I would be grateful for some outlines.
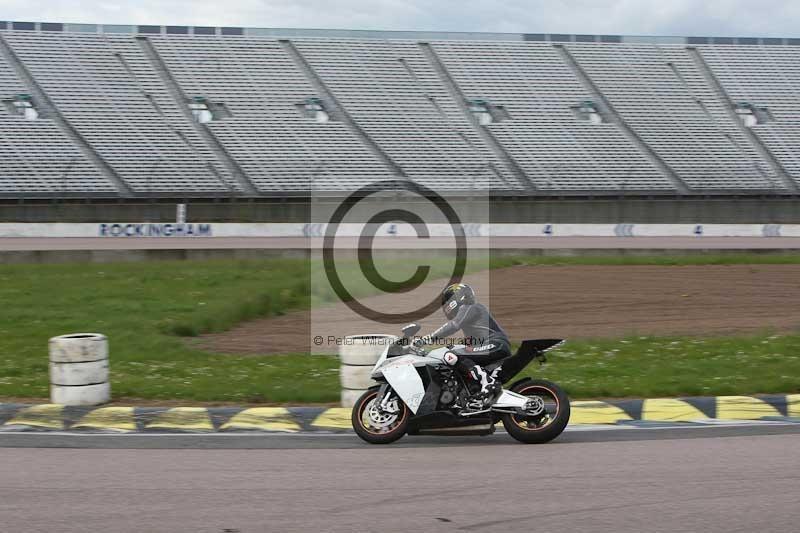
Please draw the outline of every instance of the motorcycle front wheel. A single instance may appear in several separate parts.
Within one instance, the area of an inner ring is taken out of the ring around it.
[[[403,401],[395,398],[397,412],[385,412],[380,409],[375,400],[378,394],[378,389],[374,388],[366,391],[356,402],[352,411],[351,419],[354,430],[359,437],[370,444],[386,444],[396,441],[406,433],[409,423],[410,411]]]
[[[539,444],[548,442],[559,436],[567,426],[570,416],[570,406],[569,399],[565,391],[558,385],[550,381],[536,379],[538,380],[528,380],[512,388],[513,392],[539,400],[542,411],[530,416],[518,414],[503,414],[502,421],[505,429],[512,437],[521,442],[531,444]]]

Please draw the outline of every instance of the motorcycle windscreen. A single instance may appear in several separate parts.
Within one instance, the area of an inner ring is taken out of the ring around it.
[[[391,387],[414,414],[416,414],[424,396],[425,390],[421,379],[416,368],[410,363],[404,363],[383,368],[383,375]]]

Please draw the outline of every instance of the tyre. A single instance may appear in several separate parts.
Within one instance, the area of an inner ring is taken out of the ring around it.
[[[378,387],[367,390],[356,402],[352,411],[351,419],[354,430],[359,437],[370,444],[386,444],[396,441],[406,433],[410,417],[410,412],[408,408],[399,398],[395,400],[397,404],[397,413],[391,413],[381,412],[375,402],[379,391]]]
[[[373,380],[371,378],[373,366],[354,366],[342,365],[339,370],[340,378],[340,383],[343,389],[358,390],[366,390],[378,384]]]
[[[570,413],[570,405],[568,396],[561,387],[552,382],[544,380],[528,380],[512,388],[512,392],[542,400],[542,411],[532,416],[505,414],[502,418],[503,425],[509,434],[518,441],[529,444],[539,444],[548,442],[559,436],[568,424]]]

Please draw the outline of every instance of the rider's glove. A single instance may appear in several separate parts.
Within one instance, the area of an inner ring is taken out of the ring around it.
[[[415,347],[421,347],[427,344],[431,344],[433,340],[431,336],[429,335],[427,336],[421,337],[414,340],[413,345]]]

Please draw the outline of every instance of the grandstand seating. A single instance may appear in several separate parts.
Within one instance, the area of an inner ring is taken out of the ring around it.
[[[154,39],[155,49],[186,94],[224,103],[232,116],[208,125],[217,135],[225,148],[261,191],[287,191],[314,188],[347,190],[376,179],[388,179],[392,177],[368,149],[339,121],[317,123],[302,116],[296,107],[303,99],[316,95],[314,89],[276,40],[234,40],[211,38],[178,39],[162,37]]]
[[[775,179],[771,182],[757,168],[758,157],[742,138],[737,125],[721,113],[712,114],[711,109],[718,110],[722,107],[717,97],[705,83],[684,47],[676,48],[672,45],[630,44],[603,46],[576,44],[569,48],[600,90],[612,103],[619,114],[648,145],[653,146],[660,157],[693,189],[768,189],[778,185]]]
[[[466,116],[456,108],[456,104],[427,61],[417,43],[402,41],[338,41],[334,47],[328,42],[317,40],[297,40],[297,47],[343,106],[372,139],[398,164],[406,176],[425,185],[441,187],[442,182],[483,189],[502,187],[513,180],[507,171],[499,175],[495,173],[502,165],[475,134]]]
[[[800,88],[800,56],[798,47],[756,47],[740,46],[726,47],[723,51],[713,46],[701,46],[701,51],[707,62],[734,102],[748,102],[768,109],[774,120],[757,126],[754,130],[767,145],[789,175],[796,180],[800,180]]]
[[[46,196],[203,196],[308,194],[310,190],[342,193],[379,179],[407,178],[439,190],[504,194],[737,194],[796,193],[800,180],[800,56],[794,40],[630,39],[614,36],[452,35],[416,34],[362,36],[338,33],[214,28],[166,31],[159,27],[102,27],[83,25],[13,25],[0,22],[0,193],[7,197]],[[31,95],[40,117],[31,121],[16,113],[11,102],[18,95]],[[209,122],[196,121],[190,103],[207,102]],[[754,116],[747,126],[738,117],[752,108]],[[310,116],[307,104],[313,101],[322,114]],[[483,119],[472,112],[485,105]]]
[[[576,119],[570,108],[579,102],[591,98],[591,94],[586,91],[550,45],[535,43],[476,43],[454,41],[436,43],[434,47],[465,94],[472,98],[482,98],[504,105],[511,115],[510,120],[488,125],[503,145],[520,163],[539,188],[555,190],[623,190],[628,189],[673,190],[671,183],[661,175],[655,165],[636,149],[615,125],[608,123],[594,124]]]
[[[205,164],[208,159],[197,139],[191,139],[191,124],[186,122],[180,130],[175,124],[181,113],[174,111],[179,103],[170,98],[165,87],[157,82],[156,74],[133,39],[79,34],[55,34],[28,32],[11,32],[4,37],[62,115],[88,142],[97,153],[138,193],[177,191],[225,191],[229,189]]]
[[[63,134],[50,120],[25,121],[11,114],[5,106],[0,106],[0,194],[49,193],[57,194],[80,193],[114,193],[114,187]],[[7,63],[0,61],[0,85],[4,97],[29,92]]]

